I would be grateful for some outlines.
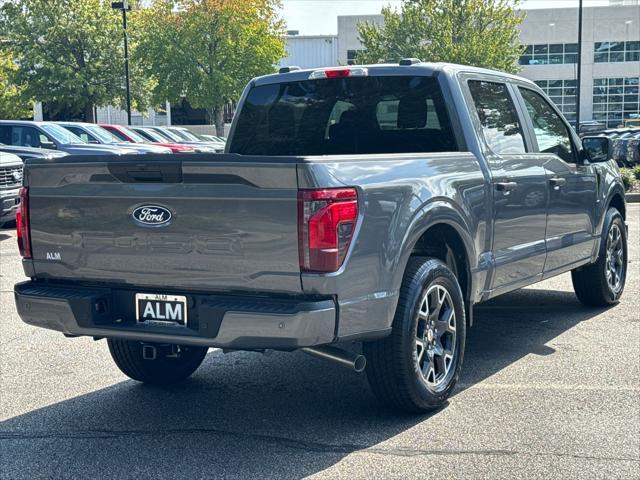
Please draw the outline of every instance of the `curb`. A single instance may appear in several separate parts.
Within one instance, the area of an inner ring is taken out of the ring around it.
[[[640,203],[640,193],[627,193],[625,196],[626,202],[629,203]]]

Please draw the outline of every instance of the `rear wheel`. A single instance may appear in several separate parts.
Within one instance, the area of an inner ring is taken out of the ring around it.
[[[124,374],[133,379],[141,382],[153,384],[170,384],[186,379],[199,367],[208,351],[207,347],[182,346],[178,345],[144,343],[137,341],[114,339],[108,339],[109,350],[114,361],[118,367]]]
[[[612,207],[608,211],[605,218],[598,260],[592,264],[572,271],[572,280],[576,296],[584,305],[600,307],[609,305],[617,302],[623,292],[626,279],[627,261],[627,242],[625,226],[621,215],[618,210]]]
[[[368,361],[366,372],[373,391],[383,402],[400,409],[413,412],[424,412],[440,408],[451,393],[458,378],[463,361],[466,327],[463,297],[456,277],[446,265],[438,260],[415,257],[410,260],[401,290],[391,335],[381,340],[365,343],[363,349]]]

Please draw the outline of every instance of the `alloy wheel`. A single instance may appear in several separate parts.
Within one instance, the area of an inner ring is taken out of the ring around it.
[[[620,291],[623,285],[624,273],[624,257],[623,238],[619,226],[615,223],[613,223],[608,233],[606,245],[606,253],[605,272],[607,283],[611,291],[616,294]]]
[[[436,392],[445,389],[455,369],[456,341],[456,316],[453,302],[450,294],[444,286],[436,284],[427,289],[420,300],[415,343],[415,360],[421,379],[429,389]]]

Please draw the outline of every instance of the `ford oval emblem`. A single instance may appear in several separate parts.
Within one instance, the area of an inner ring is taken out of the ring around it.
[[[143,205],[133,209],[132,216],[136,223],[142,226],[157,227],[168,225],[172,219],[172,215],[171,211],[164,207],[156,205]]]

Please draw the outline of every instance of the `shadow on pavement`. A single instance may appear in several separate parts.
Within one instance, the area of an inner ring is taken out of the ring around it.
[[[365,377],[301,354],[275,353],[269,356],[240,352],[225,355],[215,350],[195,375],[185,383],[171,388],[154,388],[127,381],[10,419],[0,424],[0,435],[7,479],[19,474],[31,478],[41,475],[56,477],[173,477],[200,476],[300,478],[327,469],[351,452],[373,446],[430,419],[428,415],[412,416],[389,411],[379,404],[370,392]],[[555,351],[544,344],[576,325],[602,311],[583,308],[572,293],[529,289],[512,293],[477,307],[474,326],[468,334],[468,346],[459,391],[477,384],[529,354],[550,355]]]

